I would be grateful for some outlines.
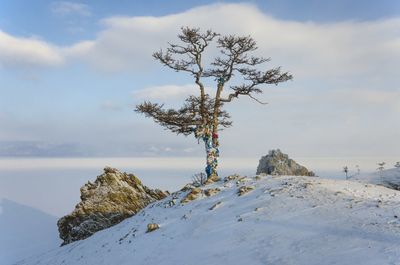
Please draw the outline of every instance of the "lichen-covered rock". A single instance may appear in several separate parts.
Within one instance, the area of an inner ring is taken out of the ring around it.
[[[204,184],[206,185],[211,184],[217,182],[221,180],[217,175],[211,175],[205,182]]]
[[[221,190],[218,188],[209,188],[211,189],[206,189],[204,190],[204,194],[208,197],[212,196],[219,193]]]
[[[77,204],[73,212],[61,218],[57,223],[60,237],[63,241],[63,245],[79,240],[87,238],[96,232],[114,225],[135,214],[152,202],[165,198],[169,194],[158,189],[153,190],[143,185],[139,179],[132,174],[123,173],[114,168],[106,167],[103,174],[97,177],[94,183],[89,182],[81,188],[81,202]]]
[[[298,164],[294,160],[290,159],[288,155],[283,153],[278,149],[269,151],[268,155],[264,156],[260,159],[256,174],[279,175],[303,176],[315,176],[314,172],[310,171],[305,167]]]
[[[203,191],[199,188],[193,188],[181,201],[182,204],[188,203],[189,202],[195,200],[201,196]]]
[[[241,196],[253,190],[255,188],[252,186],[243,186],[239,188],[237,193],[239,197],[240,196]]]
[[[146,231],[147,233],[152,232],[160,228],[160,226],[156,223],[149,223],[147,226],[147,231]]]
[[[235,183],[237,184],[235,185],[241,185],[242,183],[246,183],[245,182],[250,180],[251,179],[245,176],[242,177],[239,177]]]
[[[239,177],[240,179],[240,175],[236,174],[232,174],[234,175],[230,175],[224,178],[224,182],[227,182],[238,179]]]

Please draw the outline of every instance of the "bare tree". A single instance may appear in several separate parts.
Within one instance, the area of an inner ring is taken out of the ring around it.
[[[379,172],[380,177],[382,180],[383,176],[383,170],[385,169],[384,167],[386,163],[384,162],[380,162],[376,164],[379,166],[377,169]]]
[[[360,166],[358,165],[355,166],[356,168],[357,173],[354,175],[360,175],[361,169],[360,171]]]
[[[346,179],[347,181],[348,177],[349,170],[347,166],[345,166],[343,167],[343,171],[345,174]]]
[[[280,67],[270,69],[265,71],[259,70],[260,66],[269,61],[269,58],[257,57],[251,54],[258,48],[256,42],[249,36],[242,37],[233,35],[223,36],[210,30],[203,32],[196,28],[183,27],[178,37],[179,41],[177,44],[169,43],[167,48],[154,53],[153,57],[165,66],[178,72],[184,72],[192,76],[199,90],[199,94],[188,97],[180,109],[165,109],[163,104],[153,103],[147,101],[136,106],[136,111],[142,113],[170,131],[180,134],[189,135],[193,133],[197,139],[204,141],[207,157],[206,175],[208,179],[213,179],[218,177],[217,169],[219,154],[218,132],[232,125],[229,114],[223,109],[224,104],[228,103],[241,96],[246,96],[261,104],[265,104],[254,96],[263,92],[260,85],[278,84],[292,79],[292,75],[287,72],[281,72]],[[208,47],[214,42],[220,51],[210,64],[206,66],[203,59]],[[208,78],[216,82],[215,91],[209,95],[205,90],[204,80]],[[225,88],[229,90],[227,96],[223,98],[223,92]]]
[[[206,183],[207,179],[207,178],[206,174],[205,174],[201,172],[202,173],[197,173],[192,176],[192,183],[195,187],[199,187],[204,185]]]

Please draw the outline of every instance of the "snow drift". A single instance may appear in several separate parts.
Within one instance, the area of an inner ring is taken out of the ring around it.
[[[240,178],[236,177],[197,189],[190,188],[174,193],[162,200],[151,204],[134,216],[113,227],[101,231],[86,239],[53,250],[36,257],[19,262],[18,265],[28,265],[39,264],[43,265],[116,264],[124,265],[137,264],[195,265],[246,264],[253,265],[277,264],[317,265],[324,264],[357,264],[372,265],[396,264],[400,259],[400,207],[400,192],[380,186],[348,181],[323,179],[315,177],[272,176],[257,176],[253,178]],[[148,224],[157,224],[160,228],[148,233]]]
[[[394,168],[390,169],[384,170],[381,172],[376,172],[367,174],[357,175],[353,176],[352,179],[355,180],[367,183],[371,183],[373,184],[380,185],[393,189],[400,190],[400,168]]]
[[[58,245],[62,242],[58,237],[57,226],[57,218],[34,208],[17,203],[3,198],[0,202],[0,208],[2,209],[0,212],[0,265],[9,265],[23,258],[35,255]]]

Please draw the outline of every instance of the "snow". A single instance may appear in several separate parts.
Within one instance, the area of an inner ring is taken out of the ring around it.
[[[179,202],[188,193],[183,191],[172,194],[163,200],[150,205],[136,215],[111,228],[99,232],[87,239],[54,249],[44,254],[16,263],[20,265],[38,264],[42,265],[117,264],[157,264],[174,265],[179,264],[192,265],[249,264],[253,265],[282,264],[310,265],[315,264],[357,264],[370,265],[400,264],[400,192],[380,186],[350,181],[322,179],[315,177],[303,177],[283,176],[279,177],[263,176],[238,181],[220,182],[202,188],[221,188],[220,193],[210,197],[203,196],[184,205]],[[237,195],[238,188],[244,185],[255,189],[241,196]],[[159,223],[160,229],[150,233],[146,233],[148,223]],[[211,211],[210,208],[217,203],[221,203]]]
[[[381,172],[375,172],[367,174],[356,175],[352,177],[352,180],[355,180],[367,183],[377,184],[378,185],[382,185],[386,187],[397,189],[400,189],[400,168],[391,168],[393,169],[388,169],[384,170]]]
[[[22,205],[6,199],[2,199],[0,203],[2,210],[0,213],[0,265],[10,265],[22,259],[42,252],[60,245],[61,241],[58,237],[58,233],[56,224],[57,218],[28,206]]]

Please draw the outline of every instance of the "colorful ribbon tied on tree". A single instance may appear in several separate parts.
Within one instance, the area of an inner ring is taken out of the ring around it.
[[[207,176],[207,177],[214,176],[218,176],[217,172],[219,152],[218,145],[219,147],[218,138],[218,134],[216,133],[212,133],[210,126],[202,125],[201,126],[197,126],[194,132],[195,136],[198,140],[202,139],[205,144],[206,151],[207,157],[207,164],[205,169]]]

